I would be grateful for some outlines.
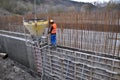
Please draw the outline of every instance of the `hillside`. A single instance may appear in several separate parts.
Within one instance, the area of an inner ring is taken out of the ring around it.
[[[37,5],[36,9],[37,13],[47,13],[51,12],[50,13],[54,12],[58,12],[73,11],[80,11],[82,7],[86,5],[91,7],[92,11],[95,6],[89,3],[77,2],[72,1],[68,0],[36,0]],[[21,15],[29,13],[34,13],[34,0],[0,0],[0,8],[1,6],[0,11],[1,12],[0,15],[4,15],[19,14]]]
[[[36,0],[36,13],[49,13],[60,12],[75,11],[97,11],[106,10],[104,11],[109,10],[119,10],[120,8],[120,3],[118,4],[109,3],[104,7],[102,7],[96,6],[90,3],[77,2],[69,0]],[[0,15],[12,15],[17,14],[22,15],[30,13],[34,13],[35,11],[34,4],[34,0],[0,0]]]
[[[9,15],[13,14],[11,15],[16,14],[20,14],[21,15],[27,13],[32,10],[32,3],[23,1],[24,0],[0,0],[0,13],[1,11],[0,15]],[[26,7],[26,5],[27,5],[27,6]]]
[[[54,0],[48,1],[50,0],[44,0],[42,4],[37,8],[38,12],[42,12],[46,11],[47,12],[60,12],[73,11],[81,11],[81,8],[85,5],[89,6],[89,9],[92,10],[97,7],[95,7],[95,6],[89,3],[77,2],[72,1],[68,0]]]

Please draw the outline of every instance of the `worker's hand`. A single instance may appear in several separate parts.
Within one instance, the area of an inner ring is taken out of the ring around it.
[[[49,34],[47,34],[47,39],[49,36]]]

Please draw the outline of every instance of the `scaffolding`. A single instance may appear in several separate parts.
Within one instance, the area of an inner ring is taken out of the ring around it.
[[[51,49],[51,46],[45,44],[44,47],[39,46],[38,43],[33,44],[34,42],[31,43],[28,39],[27,46],[32,46],[34,50],[34,56],[35,60],[36,70],[41,76],[41,78],[45,75],[53,78],[56,80],[119,80],[120,78],[120,12],[72,12],[68,13],[65,13],[45,14],[37,14],[36,17],[41,18],[45,18],[47,15],[48,19],[52,19],[51,18],[56,22],[58,26],[57,31],[57,43],[58,45],[56,49]],[[22,21],[22,17],[25,17],[25,19],[29,19],[34,18],[34,15],[26,15],[24,16],[12,16],[0,17],[0,21],[1,29],[19,32],[24,32],[28,33],[22,26],[21,28]],[[17,27],[15,26],[18,25]]]
[[[119,59],[111,58],[96,54],[86,53],[79,51],[68,49],[57,47],[57,49],[53,50],[52,51],[49,45],[48,47],[44,48],[42,54],[42,63],[43,71],[44,75],[51,76],[52,76],[53,79],[58,80],[119,80],[120,78],[120,61]]]

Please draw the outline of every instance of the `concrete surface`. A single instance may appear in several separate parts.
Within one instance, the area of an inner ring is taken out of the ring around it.
[[[13,33],[12,31],[10,35],[10,32],[4,31],[0,31],[0,48],[1,52],[5,52],[8,53],[9,57],[14,60],[20,63],[33,70],[35,70],[34,61],[34,59],[32,49],[31,47],[26,47],[26,41],[24,37],[23,33]]]
[[[11,32],[9,31],[0,30],[0,52],[3,52],[8,53],[9,58],[27,67],[28,72],[32,75],[36,77],[36,68],[35,63],[34,54],[33,50],[34,51],[32,47],[30,46],[26,46],[26,40],[24,34],[22,33]],[[43,80],[52,80],[51,78],[44,75]],[[30,78],[26,79],[21,79],[23,78],[19,79],[19,77],[17,80],[38,80],[36,79],[28,79]],[[17,79],[9,79],[11,80],[15,80]],[[15,75],[14,72],[13,75]],[[28,34],[27,36],[29,36]]]

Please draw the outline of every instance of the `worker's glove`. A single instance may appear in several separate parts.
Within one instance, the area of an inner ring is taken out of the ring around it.
[[[50,34],[49,30],[47,34]]]
[[[51,35],[49,34],[46,36],[49,37]]]

